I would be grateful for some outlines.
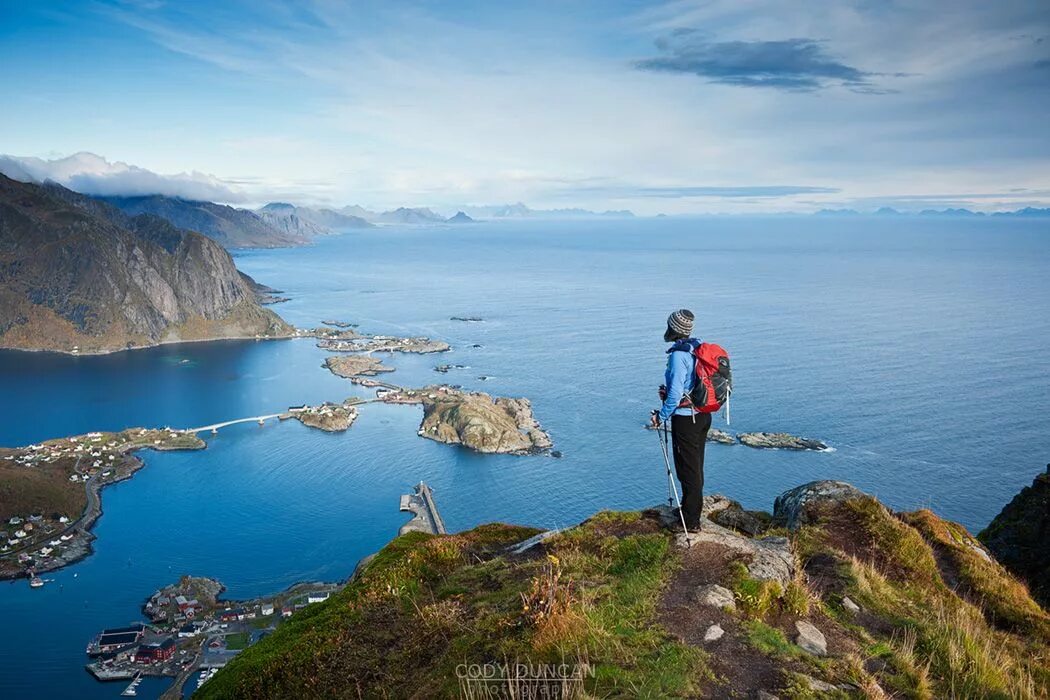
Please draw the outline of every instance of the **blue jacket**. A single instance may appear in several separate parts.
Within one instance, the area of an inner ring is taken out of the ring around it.
[[[667,367],[665,373],[665,385],[667,389],[667,395],[659,413],[660,421],[667,421],[672,414],[690,416],[694,414],[691,407],[678,407],[681,400],[686,393],[692,390],[695,384],[695,370],[692,350],[701,342],[696,339],[690,338],[685,340],[679,340],[667,351],[668,355]]]

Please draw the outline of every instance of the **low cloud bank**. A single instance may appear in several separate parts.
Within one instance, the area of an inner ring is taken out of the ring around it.
[[[105,158],[89,152],[81,152],[64,158],[49,160],[31,157],[0,155],[0,173],[16,180],[27,182],[42,182],[50,180],[83,194],[103,196],[137,196],[158,194],[192,200],[201,200],[231,203],[246,201],[245,195],[214,176],[198,172],[162,175],[140,167],[120,162],[109,162]]]

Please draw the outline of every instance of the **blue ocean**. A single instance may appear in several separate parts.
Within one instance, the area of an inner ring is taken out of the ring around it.
[[[23,581],[0,584],[0,696],[13,699],[118,697],[123,684],[99,684],[83,669],[85,645],[98,630],[140,619],[139,606],[152,591],[184,574],[218,577],[232,599],[274,592],[300,580],[344,580],[360,558],[379,549],[408,517],[398,512],[398,497],[422,479],[432,486],[450,531],[498,520],[554,528],[577,523],[599,509],[636,509],[664,501],[667,489],[657,437],[642,428],[662,380],[665,318],[673,308],[689,307],[697,316],[697,335],[730,349],[735,383],[730,431],[782,431],[825,440],[834,451],[804,454],[709,444],[706,488],[767,511],[777,493],[806,481],[827,478],[847,480],[898,509],[929,507],[977,532],[1045,465],[1050,409],[1050,223],[1021,218],[715,218],[498,222],[430,228],[383,228],[321,237],[310,247],[236,253],[238,267],[292,299],[273,308],[291,323],[312,328],[326,318],[354,322],[365,332],[425,335],[449,341],[454,351],[441,355],[393,355],[391,381],[410,387],[446,381],[499,395],[527,396],[564,457],[482,456],[417,437],[420,408],[368,404],[348,433],[328,435],[293,422],[237,425],[210,437],[205,452],[143,454],[147,465],[131,480],[105,490],[94,556],[48,577],[55,581],[35,591]],[[190,343],[91,358],[0,351],[0,445],[13,446],[53,437],[134,426],[187,427],[279,411],[290,405],[342,399],[360,390],[322,368],[326,353],[307,340]],[[164,680],[142,684],[139,697],[160,694]],[[466,365],[443,376],[432,368],[443,363]]]

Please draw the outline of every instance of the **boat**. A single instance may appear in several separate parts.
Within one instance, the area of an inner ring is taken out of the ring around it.
[[[37,576],[35,576],[30,579],[30,587],[34,588],[38,588],[44,586],[44,580]]]

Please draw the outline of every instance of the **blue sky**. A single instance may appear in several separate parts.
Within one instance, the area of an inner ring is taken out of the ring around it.
[[[717,0],[705,2],[413,2],[121,0],[0,0],[0,150],[10,168],[53,177],[87,191],[157,191],[249,204],[278,199],[329,205],[429,205],[439,208],[520,201],[539,207],[629,208],[641,213],[810,211],[824,206],[1007,209],[1050,204],[1050,3],[1043,1],[880,2]]]

